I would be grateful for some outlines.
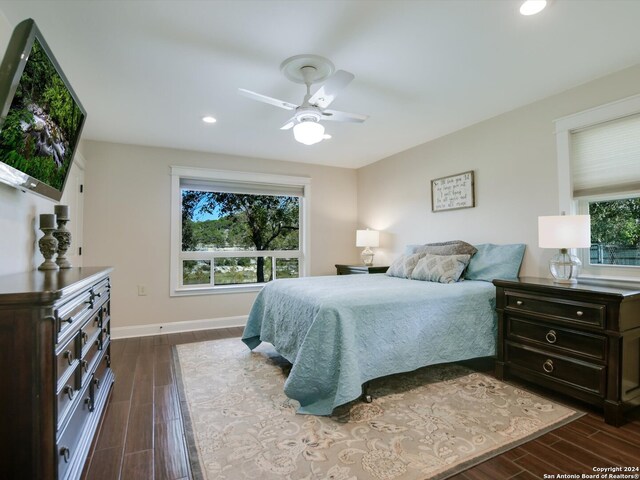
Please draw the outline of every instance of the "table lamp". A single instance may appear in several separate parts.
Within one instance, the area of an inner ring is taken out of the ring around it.
[[[577,278],[581,264],[580,260],[568,250],[572,248],[589,248],[591,244],[591,224],[589,215],[563,215],[559,216],[542,216],[538,218],[539,248],[554,248],[559,249],[559,253],[551,258],[549,265],[550,271],[556,283],[569,284],[577,283]]]
[[[365,247],[361,254],[362,262],[367,266],[371,266],[373,263],[374,252],[372,251],[370,247],[379,247],[379,232],[377,231],[367,229],[365,230],[357,230],[356,235],[356,247]]]

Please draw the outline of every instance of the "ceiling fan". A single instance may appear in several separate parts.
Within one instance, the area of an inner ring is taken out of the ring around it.
[[[283,73],[289,80],[306,85],[306,94],[301,105],[297,105],[241,88],[238,93],[248,98],[288,110],[296,111],[294,115],[282,126],[281,130],[293,129],[295,140],[308,146],[319,142],[325,138],[331,138],[324,134],[324,127],[319,121],[324,120],[358,123],[364,122],[369,116],[333,110],[327,108],[341,91],[354,79],[354,75],[343,70],[336,70],[332,62],[322,56],[306,54],[293,56],[283,61],[280,68]],[[310,90],[311,85],[325,81],[323,85],[312,95]]]

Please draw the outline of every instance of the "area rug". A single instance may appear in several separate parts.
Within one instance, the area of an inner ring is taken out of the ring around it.
[[[451,364],[426,367],[419,370],[372,381],[369,390],[374,398],[372,403],[355,401],[337,408],[329,418],[296,414],[297,402],[286,397],[282,391],[287,371],[286,363],[270,345],[262,343],[253,353],[237,338],[175,346],[174,363],[193,479],[228,479],[352,480],[361,479],[392,480],[446,478],[578,418],[580,413],[462,366]]]

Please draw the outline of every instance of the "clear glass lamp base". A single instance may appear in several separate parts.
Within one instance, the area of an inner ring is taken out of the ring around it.
[[[361,256],[362,261],[365,266],[372,266],[373,264],[374,252],[369,248],[371,247],[367,247],[362,251]]]
[[[550,259],[549,267],[555,283],[569,284],[573,284],[577,283],[577,277],[579,273],[581,265],[581,262],[578,257],[569,253],[567,249],[560,249],[560,252]]]

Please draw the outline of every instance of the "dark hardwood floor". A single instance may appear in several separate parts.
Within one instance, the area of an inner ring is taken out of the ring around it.
[[[171,367],[171,346],[177,344],[241,336],[242,328],[232,328],[117,340],[112,343],[112,363],[116,378],[111,400],[92,455],[85,470],[85,479],[90,480],[132,479],[139,480],[178,480],[190,478],[176,388]],[[640,467],[640,414],[634,414],[631,422],[620,428],[611,427],[603,422],[602,415],[583,404],[572,405],[588,414],[580,419],[452,477],[457,480],[543,479],[545,474],[594,474],[593,467]],[[557,398],[566,404],[567,398]]]

